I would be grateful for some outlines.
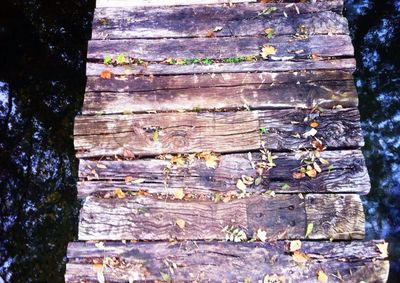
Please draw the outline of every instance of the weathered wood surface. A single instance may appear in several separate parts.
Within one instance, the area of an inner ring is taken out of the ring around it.
[[[213,33],[213,37],[248,36],[265,36],[265,28],[272,28],[275,36],[284,35],[292,35],[297,33],[320,34],[349,34],[348,24],[346,18],[330,10],[342,9],[335,5],[339,2],[326,2],[319,5],[299,3],[298,7],[301,14],[297,14],[295,6],[285,8],[286,4],[280,4],[277,11],[267,16],[256,16],[259,12],[265,9],[265,5],[249,6],[236,6],[232,9],[218,6],[187,7],[173,10],[169,9],[157,8],[151,10],[143,9],[97,9],[94,17],[92,39],[126,39],[130,38],[207,37],[216,26],[223,29]],[[321,9],[326,10],[317,14],[313,13]],[[283,12],[289,16],[283,16]],[[178,12],[179,17],[175,16]],[[300,30],[301,26],[305,27]]]
[[[197,5],[218,4],[241,3],[246,3],[255,2],[258,0],[184,0],[186,1],[180,0],[165,0],[161,2],[157,0],[96,0],[96,7],[139,7],[160,6],[164,6],[187,5]]]
[[[353,81],[325,81],[327,82],[309,83],[300,83],[295,82],[284,84],[267,84],[224,87],[191,88],[178,90],[165,90],[129,93],[125,92],[86,92],[83,107],[83,114],[115,114],[154,111],[160,112],[182,110],[190,111],[197,110],[212,110],[216,109],[235,110],[246,105],[253,109],[261,109],[284,108],[294,107],[301,108],[311,108],[317,105],[321,107],[328,108],[339,105],[346,107],[356,107],[358,104],[358,99],[355,87]]]
[[[140,58],[143,60],[153,62],[159,62],[163,61],[167,58],[199,58],[220,59],[250,56],[259,54],[263,45],[275,46],[276,50],[275,57],[290,57],[294,59],[299,59],[306,58],[312,54],[317,54],[321,57],[345,57],[354,55],[354,50],[352,45],[350,36],[346,35],[338,35],[334,36],[326,35],[313,35],[303,40],[296,40],[289,36],[282,35],[271,38],[263,37],[241,37],[219,38],[151,39],[107,40],[95,40],[89,41],[87,58],[90,60],[103,60],[105,55],[116,55],[121,53],[133,58]]]
[[[261,282],[266,276],[276,274],[278,279],[263,282],[318,282],[317,273],[320,269],[327,274],[329,282],[386,282],[389,271],[389,262],[385,256],[380,253],[377,247],[383,241],[347,242],[302,242],[302,251],[310,257],[305,264],[300,264],[295,261],[290,253],[285,252],[285,242],[269,243],[207,243],[203,242],[165,243],[106,243],[104,248],[99,249],[92,243],[70,243],[68,251],[69,264],[67,264],[66,282],[97,282],[97,273],[93,263],[93,259],[102,262],[104,258],[116,258],[119,263],[112,267],[106,264],[102,272],[108,282],[127,282],[130,277],[132,281],[145,281],[163,280],[161,272],[169,275],[173,282],[244,282],[246,278],[254,282]],[[177,268],[169,267],[171,264]]]
[[[122,76],[114,77],[108,80],[102,79],[99,75],[87,77],[86,92],[135,92],[165,90],[182,90],[199,88],[220,87],[255,86],[259,87],[265,84],[271,85],[298,83],[302,84],[306,83],[319,85],[326,82],[345,81],[349,84],[354,84],[352,73],[345,70],[339,70],[329,71],[331,70],[316,71],[312,71],[270,73],[268,72],[246,73],[225,73],[199,74],[160,76]],[[354,90],[353,86],[350,87]]]
[[[142,114],[120,115],[85,116],[77,117],[75,121],[74,138],[75,147],[78,151],[77,156],[80,158],[89,157],[123,155],[124,150],[128,149],[136,155],[156,155],[166,153],[176,153],[199,152],[209,150],[222,153],[231,152],[240,152],[259,149],[262,139],[266,144],[267,148],[273,150],[291,150],[301,148],[310,148],[311,137],[300,136],[311,129],[308,124],[302,121],[307,117],[307,110],[285,109],[280,111],[270,110],[227,112],[200,112]],[[316,137],[320,138],[327,147],[332,149],[351,148],[356,148],[363,145],[358,109],[349,109],[327,110],[321,113],[317,119],[319,125]],[[263,136],[259,134],[259,128],[266,128],[269,132]],[[157,139],[153,140],[155,131],[157,131]]]
[[[91,194],[113,192],[116,188],[120,188],[127,192],[137,192],[143,190],[153,194],[169,194],[173,195],[176,190],[184,188],[185,193],[201,195],[212,196],[216,193],[225,193],[237,191],[236,183],[243,175],[256,177],[255,170],[249,160],[247,154],[230,154],[221,156],[215,169],[207,167],[204,160],[197,159],[192,163],[188,162],[182,166],[170,166],[170,160],[150,159],[142,159],[130,161],[102,161],[80,160],[79,169],[79,177],[82,181],[78,185],[78,196],[83,198]],[[352,193],[367,194],[370,189],[370,181],[361,150],[348,150],[344,151],[325,151],[321,153],[321,157],[333,164],[333,169],[329,170],[327,166],[321,165],[323,171],[314,178],[293,179],[292,173],[297,171],[304,163],[296,159],[294,153],[277,153],[274,161],[276,166],[263,173],[261,185],[255,186],[249,186],[246,191],[262,193],[268,189],[278,193]],[[124,182],[127,177],[135,179],[144,179],[144,183],[136,184]],[[262,160],[259,154],[253,152],[252,161],[255,165]],[[165,173],[165,168],[170,168],[167,177]]]
[[[166,240],[171,239],[190,240],[213,239],[224,240],[226,234],[222,229],[227,226],[241,227],[245,231],[249,238],[259,229],[266,231],[268,238],[287,239],[304,239],[308,223],[313,223],[314,228],[307,238],[312,239],[364,239],[364,214],[360,197],[355,194],[307,194],[302,198],[295,194],[281,194],[274,197],[266,196],[253,196],[246,198],[216,203],[210,200],[196,201],[177,200],[138,196],[120,198],[104,198],[91,196],[87,197],[80,212],[79,233],[78,240]],[[186,221],[183,229],[177,225],[176,220]]]
[[[181,75],[192,74],[215,73],[235,73],[258,72],[284,72],[291,71],[314,70],[337,70],[353,72],[356,66],[356,61],[352,58],[347,58],[345,59],[323,60],[309,60],[305,59],[294,61],[273,61],[267,60],[248,62],[243,62],[234,64],[230,63],[216,63],[209,65],[194,64],[190,65],[178,65],[154,64],[149,64],[148,66],[138,65],[114,66],[105,66],[104,64],[98,63],[88,62],[86,72],[87,76],[100,76],[101,72],[108,69],[113,75]]]

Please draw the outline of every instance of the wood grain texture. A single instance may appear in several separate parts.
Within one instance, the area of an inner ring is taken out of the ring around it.
[[[347,57],[355,55],[350,36],[346,35],[312,35],[303,40],[296,40],[289,36],[282,35],[271,38],[263,37],[240,37],[218,38],[150,39],[94,40],[89,41],[87,58],[90,60],[103,60],[105,55],[112,55],[123,54],[130,57],[137,58],[152,62],[159,62],[163,61],[167,58],[198,58],[221,59],[236,57],[242,57],[260,54],[262,45],[269,45],[276,48],[276,57],[283,57],[304,58],[311,54],[317,54],[321,57]],[[299,54],[296,54],[299,50],[303,51]]]
[[[170,169],[168,176],[164,175],[164,171],[169,165],[169,160],[151,159],[142,159],[130,161],[102,161],[80,160],[79,169],[79,177],[81,181],[78,185],[78,196],[83,198],[91,194],[113,192],[116,188],[120,188],[127,192],[136,192],[143,190],[155,194],[173,194],[177,189],[184,188],[185,193],[200,195],[212,196],[216,193],[226,193],[232,191],[237,191],[236,182],[243,175],[256,177],[256,173],[248,159],[247,154],[229,154],[220,156],[218,164],[215,169],[207,167],[204,160],[197,160],[192,163],[187,163],[183,166],[175,166]],[[292,175],[303,163],[295,158],[294,153],[277,153],[276,166],[263,174],[263,182],[257,186],[249,186],[246,191],[261,193],[267,190],[272,190],[277,193],[352,193],[367,194],[370,189],[369,177],[365,164],[364,158],[360,150],[348,150],[344,151],[323,151],[320,155],[335,167],[331,170],[321,164],[323,171],[314,178],[294,179]],[[124,180],[129,176],[136,179],[143,178],[145,182],[138,184],[126,184]],[[260,162],[261,158],[259,154],[253,152],[252,157],[254,163]],[[290,188],[283,187],[286,183]]]
[[[114,257],[126,263],[113,268],[106,266],[103,271],[107,282],[127,282],[130,276],[134,282],[148,280],[146,281],[162,280],[161,273],[169,274],[173,282],[221,282],[242,282],[247,278],[253,282],[261,282],[265,276],[275,274],[283,277],[285,281],[273,281],[277,282],[317,282],[317,271],[322,270],[327,274],[330,282],[342,282],[334,276],[340,274],[344,282],[358,283],[362,281],[379,283],[386,282],[389,271],[389,261],[381,256],[376,245],[383,241],[370,241],[366,242],[332,242],[302,242],[302,251],[311,257],[305,265],[296,263],[290,254],[285,253],[284,242],[270,243],[207,243],[202,242],[154,243],[104,243],[104,249],[96,248],[93,243],[70,243],[68,249],[68,260],[66,276],[66,282],[97,282],[96,273],[93,267],[92,259],[102,260],[107,257]],[[172,272],[165,263],[166,259],[177,266]]]
[[[255,150],[259,149],[262,139],[266,144],[267,148],[273,150],[290,150],[302,148],[311,148],[311,137],[304,138],[300,136],[311,129],[308,124],[303,121],[309,110],[291,109],[278,110],[243,111],[233,112],[200,112],[141,114],[122,115],[78,116],[75,121],[74,138],[75,149],[79,158],[103,156],[123,155],[125,148],[131,151],[136,155],[156,155],[166,153],[181,153],[200,152],[208,150],[222,153]],[[350,109],[330,110],[323,111],[318,118],[319,125],[316,137],[319,137],[328,148],[336,149],[347,148],[356,148],[363,145],[358,109]],[[266,128],[267,134],[260,136],[259,128]],[[157,133],[157,140],[153,139],[155,130]]]
[[[212,201],[187,201],[158,199],[151,197],[127,197],[123,199],[113,198],[108,199],[91,196],[87,197],[80,212],[78,240],[166,240],[170,239],[191,240],[211,239],[224,240],[226,233],[221,230],[227,226],[241,227],[245,231],[249,238],[259,229],[266,231],[268,238],[287,239],[304,239],[307,223],[313,223],[314,227],[313,231],[308,237],[312,239],[364,239],[364,215],[361,201],[359,195],[349,194],[308,194],[305,201],[297,195],[285,194],[274,197],[262,196],[253,196],[248,198],[216,203]],[[176,223],[178,219],[185,220],[185,226],[182,230]]]
[[[311,108],[316,105],[325,108],[332,108],[333,106],[340,105],[344,107],[356,107],[358,104],[358,99],[355,87],[353,81],[326,81],[328,82],[308,83],[274,84],[270,85],[266,84],[226,87],[191,88],[178,90],[166,90],[128,93],[126,92],[86,92],[82,113],[85,115],[106,114],[137,113],[151,111],[155,111],[159,112],[180,110],[193,111],[193,109],[200,110],[212,110],[216,109],[235,110],[246,105],[253,109],[267,109],[296,107],[299,108]]]
[[[330,10],[339,11],[342,7],[336,1],[311,4],[301,3],[295,6],[287,7],[287,4],[276,3],[272,6],[277,8],[276,12],[266,16],[258,16],[259,12],[267,7],[263,5],[237,5],[232,8],[217,6],[194,6],[185,7],[142,9],[96,9],[93,22],[92,40],[104,39],[154,38],[204,37],[217,26],[223,28],[219,31],[213,33],[214,37],[247,36],[265,36],[265,28],[272,28],[274,36],[285,35],[291,35],[305,31],[309,34],[349,34],[348,24],[346,18],[339,14]],[[296,6],[301,13],[297,15]],[[305,27],[300,31],[300,25]],[[282,14],[286,13],[287,17]]]
[[[149,91],[172,90],[182,90],[199,88],[222,87],[255,86],[259,87],[264,84],[271,85],[298,83],[303,84],[307,83],[314,84],[324,84],[325,82],[340,81],[353,82],[353,75],[345,70],[336,70],[332,71],[326,70],[321,71],[280,72],[276,73],[265,72],[251,73],[224,73],[200,74],[153,76],[124,76],[114,77],[108,80],[103,79],[99,76],[89,76],[87,79],[86,92],[136,92]]]
[[[124,76],[129,74],[132,75],[180,75],[193,74],[216,73],[235,73],[258,72],[282,72],[308,70],[336,70],[352,72],[355,70],[356,64],[355,59],[351,58],[349,59],[321,60],[308,60],[286,61],[271,61],[267,60],[250,62],[243,62],[234,64],[230,63],[216,63],[209,65],[191,64],[193,65],[176,65],[154,64],[149,64],[146,68],[142,65],[112,66],[108,66],[98,63],[88,62],[86,72],[87,76],[100,76],[101,72],[108,69],[113,75],[120,75]]]
[[[228,4],[229,2],[234,3],[246,3],[255,2],[258,0],[184,0],[186,1],[180,0],[165,0],[161,2],[157,0],[96,0],[96,7],[139,7],[160,6],[164,6],[187,5],[194,5],[199,4],[203,5],[212,4]]]

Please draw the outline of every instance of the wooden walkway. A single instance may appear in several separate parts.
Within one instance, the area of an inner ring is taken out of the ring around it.
[[[388,274],[387,244],[382,241],[364,241],[364,214],[360,196],[369,192],[371,186],[361,149],[363,142],[357,107],[358,100],[352,74],[356,66],[347,21],[342,15],[343,0],[330,0],[270,3],[254,3],[250,0],[199,0],[97,0],[92,35],[88,50],[87,85],[82,113],[75,121],[75,148],[80,159],[78,193],[83,202],[79,225],[79,241],[69,244],[66,282],[155,282],[386,282]]]

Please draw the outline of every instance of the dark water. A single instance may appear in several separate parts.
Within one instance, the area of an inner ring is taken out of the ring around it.
[[[90,35],[90,24],[95,0],[43,0],[3,1],[0,6],[0,234],[0,276],[8,282],[63,282],[66,244],[76,238],[77,230],[78,202],[76,198],[76,187],[77,163],[75,159],[72,140],[73,119],[81,107],[85,84],[85,57],[87,41]],[[366,143],[364,150],[372,182],[372,191],[364,200],[367,216],[367,238],[384,238],[389,240],[392,260],[391,282],[398,282],[397,278],[400,274],[400,184],[399,154],[400,140],[400,57],[400,0],[347,0],[346,15],[350,21],[358,65],[355,75],[360,99],[360,108]]]

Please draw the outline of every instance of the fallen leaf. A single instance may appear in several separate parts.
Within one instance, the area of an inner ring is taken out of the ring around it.
[[[308,261],[309,260],[309,256],[308,256],[299,250],[297,250],[293,252],[292,257],[293,260],[298,263],[304,263]]]
[[[219,158],[216,155],[210,154],[205,157],[204,158],[206,162],[206,166],[209,168],[211,168],[215,169],[217,167]]]
[[[246,193],[247,187],[243,182],[241,179],[239,179],[236,184],[236,186],[241,192]]]
[[[319,123],[317,121],[313,121],[310,123],[310,127],[315,128],[319,126]]]
[[[224,28],[221,26],[216,26],[213,30],[214,32],[218,32],[222,30]]]
[[[380,255],[381,257],[386,258],[388,257],[388,244],[387,242],[383,242],[383,243],[376,244],[376,245],[378,249],[381,254]]]
[[[318,270],[317,273],[317,278],[318,282],[328,282],[328,277],[324,271],[322,270]]]
[[[323,172],[322,171],[322,170],[319,165],[315,162],[313,164],[314,169],[319,173]]]
[[[311,58],[315,60],[320,59],[322,59],[320,58],[322,57],[317,54],[313,54],[315,53],[311,54]]]
[[[289,185],[285,183],[285,184],[282,185],[281,189],[285,190],[290,188],[290,186]]]
[[[134,179],[132,176],[126,176],[124,180],[127,185],[131,184]]]
[[[264,31],[266,36],[269,38],[272,38],[273,36],[273,29],[271,28],[266,28]]]
[[[154,140],[152,141],[158,141],[159,134],[158,130],[155,130],[153,133],[152,139]]]
[[[137,178],[139,179],[134,179],[132,182],[131,180],[132,184],[139,184],[144,182],[146,180],[143,178]]]
[[[311,168],[309,169],[305,172],[306,175],[312,178],[315,178],[317,175],[317,171],[314,169]]]
[[[313,229],[313,223],[308,223],[306,230],[305,237],[307,237],[312,233]]]
[[[105,70],[101,72],[100,77],[104,79],[111,79],[112,75],[112,74],[109,70]]]
[[[93,265],[93,270],[97,272],[98,271],[103,271],[104,266],[103,265],[102,263],[96,263],[94,264]]]
[[[105,242],[97,242],[99,243],[95,243],[95,247],[99,249],[104,249],[105,248],[104,243]]]
[[[242,175],[241,177],[244,184],[247,185],[252,185],[254,182],[254,178],[246,175]]]
[[[105,278],[103,272],[103,270],[98,270],[97,273],[97,279],[99,283],[105,283]]]
[[[214,32],[212,31],[207,31],[206,33],[206,37],[210,38],[214,38],[215,36]]]
[[[163,281],[171,282],[172,280],[169,274],[162,272],[160,272],[160,274],[162,278]]]
[[[321,163],[321,164],[325,165],[329,165],[329,161],[325,159],[320,157],[319,160]]]
[[[263,242],[265,242],[267,239],[267,232],[261,229],[258,229],[257,232],[257,238]]]
[[[301,249],[301,241],[299,240],[294,240],[289,242],[288,247],[289,252],[294,252]]]
[[[183,230],[185,228],[185,224],[186,224],[185,220],[181,219],[177,219],[176,221],[176,225],[177,224],[179,228]]]
[[[126,195],[125,194],[121,189],[122,188],[116,188],[114,192],[117,197],[123,199],[121,198],[125,198]]]
[[[312,129],[302,134],[304,135],[301,135],[305,138],[307,138],[311,136],[315,136],[315,135],[317,132],[318,131],[314,128],[312,128]]]
[[[174,156],[172,156],[170,160],[171,164],[173,164],[179,166],[183,166],[185,164],[185,160],[184,157],[179,154],[180,155]]]
[[[174,196],[177,200],[178,199],[182,200],[185,196],[184,190],[185,189],[181,188],[174,191]]]
[[[293,172],[292,176],[293,176],[294,179],[301,179],[305,177],[306,176],[305,173],[299,172]]]
[[[276,54],[276,48],[272,46],[266,45],[265,44],[262,48],[262,50],[261,55],[263,59],[268,59],[269,56],[272,55]]]
[[[106,169],[107,168],[104,164],[98,163],[97,162],[96,167],[102,169]]]
[[[135,157],[134,153],[130,150],[128,149],[124,149],[123,152],[123,156],[126,158],[135,158]]]

